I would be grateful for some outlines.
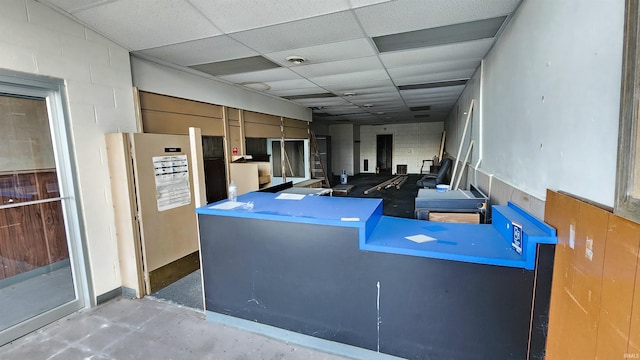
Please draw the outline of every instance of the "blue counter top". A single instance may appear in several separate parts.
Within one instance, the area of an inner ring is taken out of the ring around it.
[[[225,200],[196,209],[197,214],[237,217],[358,228],[360,250],[372,251],[493,265],[522,268],[530,270],[535,268],[536,244],[557,244],[556,230],[529,214],[514,204],[493,207],[493,224],[472,224],[446,223],[382,216],[382,199],[309,196],[304,196],[297,200],[289,199],[282,199],[282,194],[254,192],[238,196],[238,203],[231,203]],[[522,230],[522,254],[518,254],[512,247],[514,224]],[[252,203],[252,208],[245,204]]]
[[[341,197],[313,196],[307,196],[299,195],[300,200],[286,199],[281,199],[283,194],[262,192],[250,192],[237,197],[238,206],[231,209],[223,209],[229,202],[224,200],[195,209],[198,214],[238,217],[269,220],[358,228],[362,239],[369,237],[382,215],[382,199],[365,199]],[[252,203],[252,209],[245,205]]]

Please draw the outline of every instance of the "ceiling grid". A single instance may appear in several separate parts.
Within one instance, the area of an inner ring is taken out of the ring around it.
[[[521,0],[328,0],[309,2],[294,0],[41,0],[39,1],[69,15],[99,33],[129,49],[134,55],[187,70],[192,73],[247,87],[271,96],[284,98],[313,109],[315,120],[375,124],[443,121],[462,92],[466,83],[493,45],[502,28],[517,8]]]

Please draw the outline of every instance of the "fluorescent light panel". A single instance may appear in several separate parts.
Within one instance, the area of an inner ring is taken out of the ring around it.
[[[431,106],[421,106],[419,107],[410,107],[410,110],[413,111],[427,111],[431,109]]]
[[[373,39],[380,53],[442,45],[476,40],[495,37],[495,36],[507,17],[507,16],[499,17],[469,22],[426,29],[394,34],[375,37]]]
[[[315,94],[296,95],[290,96],[284,96],[283,98],[290,100],[310,99],[323,98],[337,97],[338,96],[332,93],[317,93]]]
[[[448,87],[464,85],[467,83],[468,79],[461,79],[463,80],[458,80],[446,81],[426,83],[421,84],[405,85],[398,86],[398,90],[409,90],[428,89],[433,88]]]
[[[280,67],[281,66],[261,56],[252,56],[254,57],[249,57],[230,60],[189,66],[191,68],[211,75],[218,76],[258,71],[263,70]]]

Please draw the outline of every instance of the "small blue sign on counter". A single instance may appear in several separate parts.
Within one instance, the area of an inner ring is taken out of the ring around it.
[[[520,255],[522,255],[522,227],[519,223],[512,222],[513,233],[512,244],[512,248]]]

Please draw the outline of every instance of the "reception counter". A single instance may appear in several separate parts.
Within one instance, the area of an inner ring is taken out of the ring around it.
[[[555,238],[555,230],[512,204],[493,207],[493,224],[466,224],[440,223],[383,216],[381,199],[309,196],[252,192],[238,197],[238,203],[223,201],[198,208],[206,313],[223,314],[323,339],[410,359],[522,359],[543,354]],[[520,253],[513,250],[514,231]]]

